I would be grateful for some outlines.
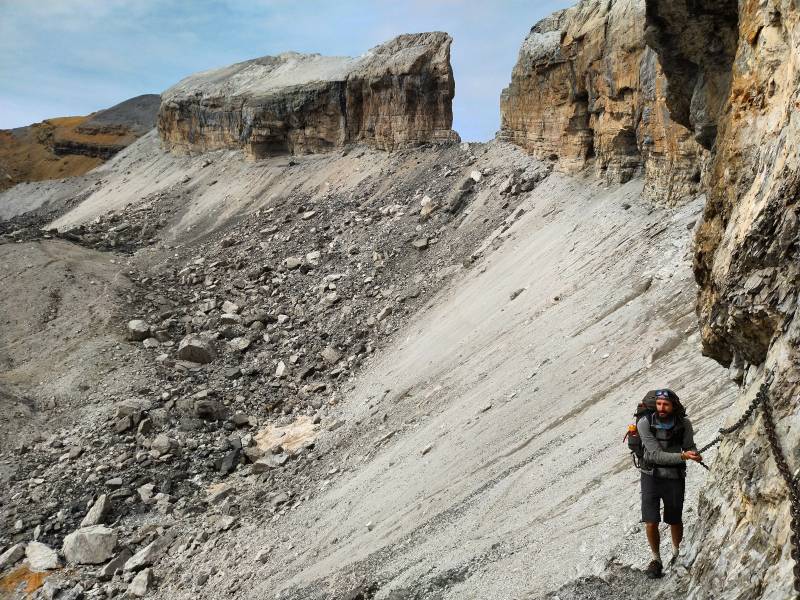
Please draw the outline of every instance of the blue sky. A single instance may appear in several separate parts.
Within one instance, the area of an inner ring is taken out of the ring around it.
[[[0,129],[21,126],[51,117],[86,114],[142,93],[159,93],[190,73],[288,50],[355,56],[400,33],[436,30],[448,31],[453,37],[452,59],[455,75],[454,127],[466,141],[490,139],[499,127],[499,93],[508,81],[522,41],[532,25],[543,16],[574,3],[570,0],[510,0],[491,2],[475,0],[339,1],[283,0],[0,0]]]

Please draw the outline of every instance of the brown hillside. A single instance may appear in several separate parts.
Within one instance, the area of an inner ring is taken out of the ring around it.
[[[154,125],[159,99],[158,95],[146,95],[128,100],[111,108],[88,115],[48,119],[30,126],[7,130],[0,130],[0,191],[22,182],[61,178],[80,175],[94,168],[130,144]]]

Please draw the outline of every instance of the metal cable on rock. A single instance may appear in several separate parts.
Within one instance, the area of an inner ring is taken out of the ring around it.
[[[763,421],[770,448],[778,470],[787,487],[791,514],[791,556],[795,564],[793,568],[794,584],[797,599],[800,600],[800,482],[792,474],[782,447],[778,439],[772,409],[768,401],[768,391],[773,379],[773,372],[769,372],[766,379],[746,410],[734,424],[726,428],[720,428],[717,436],[697,452],[701,454],[721,442],[724,435],[728,435],[740,429],[749,419],[759,406],[763,406]]]

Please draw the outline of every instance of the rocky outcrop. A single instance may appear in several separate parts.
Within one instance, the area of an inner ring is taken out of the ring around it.
[[[654,52],[644,44],[645,0],[583,0],[574,7],[554,14],[535,25],[522,46],[510,83],[501,96],[501,137],[522,146],[538,158],[553,160],[561,170],[574,173],[592,164],[599,176],[613,182],[624,182],[636,175],[647,174],[647,195],[671,203],[696,191],[699,183],[699,171],[705,152],[693,139],[689,130],[672,119],[665,103],[666,83]]]
[[[420,143],[459,140],[452,128],[452,103],[455,87],[449,58],[451,39],[446,33],[434,32],[399,36],[358,58],[328,57],[290,52],[261,58],[190,76],[163,93],[158,122],[159,132],[165,148],[176,153],[192,153],[224,148],[243,148],[248,157],[257,158],[277,154],[302,154],[328,151],[355,142],[363,142],[380,149],[391,150]]]
[[[776,373],[768,398],[777,422],[778,440],[793,471],[800,465],[800,321],[796,310],[800,282],[800,117],[800,6],[787,0],[674,2],[666,0],[647,0],[647,40],[655,46],[669,83],[668,107],[675,118],[692,129],[698,141],[714,151],[702,180],[709,199],[695,241],[694,273],[700,288],[697,310],[701,323],[704,353],[731,367],[735,376],[744,376],[741,397],[732,421],[755,393],[767,370]],[[778,473],[763,427],[763,416],[756,417],[736,439],[724,442],[699,508],[702,527],[695,538],[690,558],[689,598],[748,598],[783,599],[793,597],[789,499],[786,484]]]
[[[22,182],[36,181],[81,175],[103,163],[154,127],[160,99],[158,95],[150,94],[135,97],[112,107],[86,116],[55,118],[28,126],[9,130],[0,130],[0,191]]]

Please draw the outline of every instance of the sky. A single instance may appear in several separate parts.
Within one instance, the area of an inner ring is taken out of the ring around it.
[[[521,44],[534,22],[554,11],[572,5],[575,0],[392,0],[0,0],[0,129],[21,126],[54,117],[87,114],[144,93],[159,93],[191,73],[288,50],[354,57],[399,34],[438,30],[447,31],[454,39],[451,56],[456,82],[453,126],[465,141],[483,141],[492,138],[499,127],[499,94],[507,84]]]

